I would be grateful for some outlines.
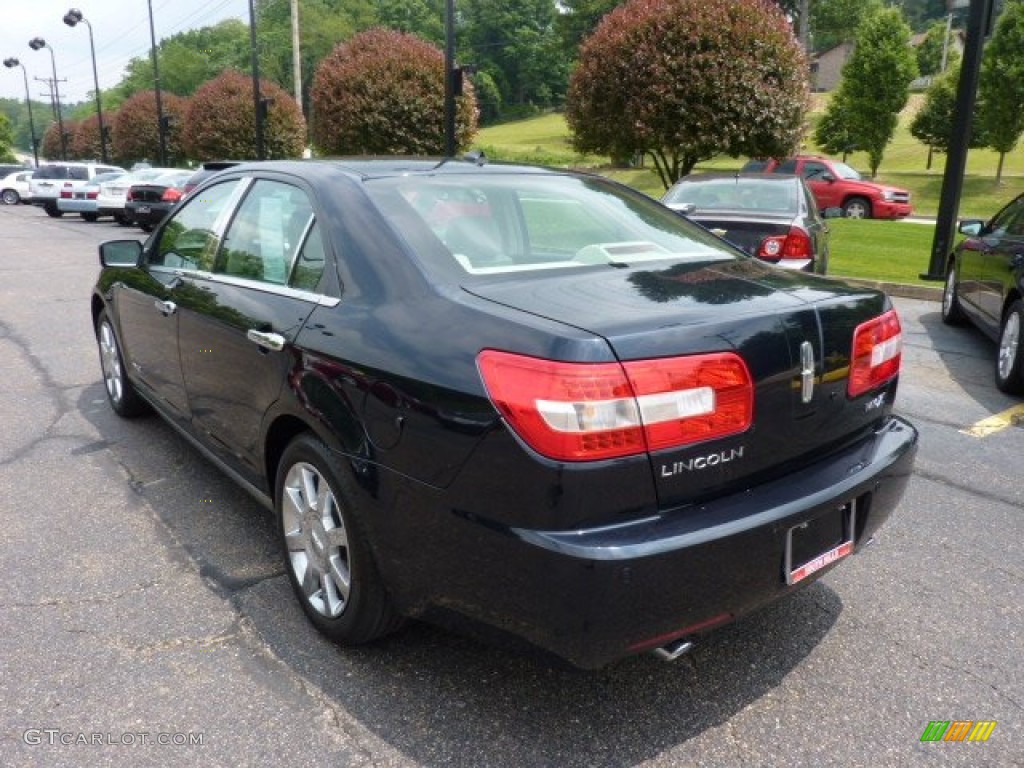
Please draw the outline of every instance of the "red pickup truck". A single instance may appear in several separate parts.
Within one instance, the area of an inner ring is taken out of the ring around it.
[[[741,172],[753,172],[798,174],[803,177],[814,195],[820,209],[842,207],[845,217],[891,219],[904,218],[912,213],[909,191],[863,179],[857,171],[842,162],[819,156],[798,156],[780,160],[752,160],[745,165]]]

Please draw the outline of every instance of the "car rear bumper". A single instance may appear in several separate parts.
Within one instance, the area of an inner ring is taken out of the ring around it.
[[[396,591],[398,597],[420,594],[420,600],[525,639],[584,668],[596,668],[621,657],[662,646],[672,641],[705,633],[813,581],[835,565],[826,560],[821,569],[796,584],[786,584],[787,532],[803,523],[835,514],[855,500],[857,508],[848,532],[854,551],[865,544],[900,502],[912,470],[918,436],[911,424],[892,416],[883,427],[854,446],[794,474],[743,492],[621,524],[583,530],[553,531],[502,528],[471,512],[450,509],[447,521],[436,520],[428,537],[439,536],[436,550],[427,539],[402,554],[403,563],[390,574],[406,573]],[[421,561],[414,550],[431,551]]]
[[[878,201],[873,203],[873,216],[876,218],[885,218],[889,219],[898,218],[904,218],[912,214],[912,206],[908,203],[886,202],[888,201]]]
[[[82,199],[84,200],[58,198],[57,203],[57,209],[64,212],[79,213],[83,212],[90,213],[97,213],[97,206],[95,200]]]

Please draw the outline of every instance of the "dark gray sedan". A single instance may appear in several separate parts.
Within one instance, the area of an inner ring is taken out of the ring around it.
[[[1024,321],[1024,198],[1022,194],[1012,201],[987,222],[977,219],[960,221],[959,231],[967,236],[955,249],[949,260],[942,307],[942,318],[948,324],[956,324],[968,319],[998,343],[995,371],[995,382],[999,389],[1010,394],[1024,394],[1024,351],[1021,346],[1021,334]]]
[[[822,214],[808,188],[799,176],[784,174],[708,174],[691,174],[677,181],[662,198],[663,202],[750,255],[782,267],[826,274],[829,255],[829,230],[824,219],[841,216],[841,209],[828,209]]]

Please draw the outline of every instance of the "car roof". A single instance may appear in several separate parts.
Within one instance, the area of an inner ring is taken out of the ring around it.
[[[752,179],[772,181],[792,181],[800,178],[797,174],[775,173],[741,172],[737,173],[715,172],[707,172],[703,173],[691,174],[680,179],[677,183],[686,182],[696,182],[708,180],[727,180],[731,179],[736,180]]]
[[[490,162],[482,163],[474,159],[459,159],[424,157],[353,157],[349,158],[325,158],[294,160],[244,162],[232,167],[232,171],[249,172],[255,170],[278,171],[296,173],[309,177],[336,175],[340,172],[362,180],[412,175],[463,174],[467,173],[483,175],[504,174],[553,174],[567,172],[542,167]]]

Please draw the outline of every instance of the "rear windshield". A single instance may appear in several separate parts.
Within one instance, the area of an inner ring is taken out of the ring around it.
[[[628,266],[651,261],[704,261],[736,258],[736,254],[712,235],[657,202],[602,179],[556,175],[496,174],[489,176],[444,174],[381,179],[367,181],[367,192],[397,231],[427,262],[440,259],[457,264],[465,273],[479,275],[561,269],[578,269],[594,265]]]
[[[69,179],[68,166],[60,165],[49,165],[47,166],[42,166],[35,171],[33,178],[38,179]]]
[[[693,204],[698,211],[704,210],[757,211],[768,213],[785,213],[794,212],[798,209],[797,188],[791,179],[781,180],[771,178],[757,179],[728,177],[717,179],[705,179],[679,182],[663,197],[663,202],[670,205]]]

